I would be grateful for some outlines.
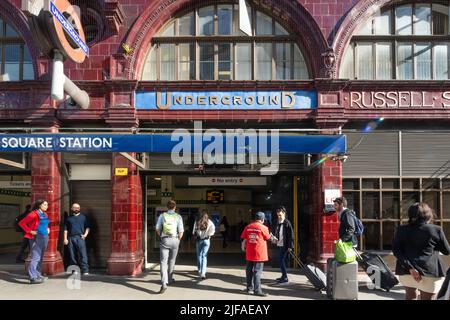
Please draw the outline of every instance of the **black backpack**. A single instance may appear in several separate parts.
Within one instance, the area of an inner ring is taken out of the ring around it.
[[[19,222],[25,218],[29,213],[30,212],[25,212],[23,213],[22,213],[15,218],[15,224],[14,222],[16,232],[24,232],[24,230],[20,227]]]

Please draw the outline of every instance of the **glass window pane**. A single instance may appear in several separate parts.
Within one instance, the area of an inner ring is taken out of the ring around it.
[[[437,178],[430,178],[428,179],[423,179],[422,182],[422,189],[428,190],[431,189],[440,189],[440,180]]]
[[[431,6],[428,4],[416,4],[415,11],[415,15],[414,34],[419,35],[431,35]]]
[[[450,191],[450,179],[443,179],[442,182],[442,188],[443,190],[447,190]]]
[[[449,21],[449,6],[445,5],[437,4],[433,4],[432,7],[433,33],[435,35],[447,35],[448,33]]]
[[[157,58],[156,51],[156,45],[154,45],[147,56],[144,67],[142,78],[142,80],[148,80],[152,81],[157,80],[157,61],[156,56]]]
[[[259,35],[272,35],[272,18],[260,12],[257,12],[257,19],[256,34]]]
[[[440,80],[448,79],[448,45],[446,44],[437,44],[434,48],[434,61],[435,75],[435,79]]]
[[[382,249],[385,250],[392,250],[392,245],[395,233],[396,230],[399,224],[398,222],[383,222],[383,245]]]
[[[408,43],[409,44],[400,44],[398,45],[397,62],[397,78],[403,80],[413,79],[413,68],[412,49],[412,45]]]
[[[227,43],[228,44],[219,44],[218,47],[218,79],[221,80],[231,80],[232,78],[232,45]]]
[[[347,200],[347,207],[353,209],[356,213],[358,217],[360,217],[360,213],[359,211],[360,205],[359,192],[344,192],[343,195]]]
[[[402,188],[405,189],[419,189],[420,185],[420,180],[418,179],[403,179],[402,182]]]
[[[431,67],[431,43],[418,43],[415,45],[416,67],[416,79],[426,80],[430,80],[432,78],[431,73],[432,72]]]
[[[200,50],[200,80],[214,80],[214,45],[209,43],[201,43],[199,44]]]
[[[251,59],[252,53],[252,47],[250,43],[237,43],[236,46],[236,80],[252,80],[252,63]]]
[[[189,44],[185,43],[183,44],[179,44],[179,67],[178,74],[179,80],[195,80],[195,44]]]
[[[395,11],[396,34],[401,35],[411,35],[412,33],[412,6],[410,5],[404,5],[396,8]]]
[[[382,195],[382,218],[385,219],[399,219],[400,217],[400,193],[398,192],[383,192]]]
[[[442,206],[443,212],[443,219],[450,219],[450,193],[448,192],[444,192],[443,195],[443,208]],[[449,234],[448,236],[450,236]]]
[[[380,189],[379,179],[362,179],[362,188],[365,189]]]
[[[399,189],[399,179],[382,178],[382,188],[385,189]]]
[[[239,6],[237,3],[234,7],[234,13],[233,18],[234,22],[233,25],[234,25],[233,29],[233,33],[234,35],[247,36],[247,34],[241,31],[239,27]],[[250,20],[250,24],[253,31],[253,26],[252,11],[251,7],[247,5],[247,11],[249,15]]]
[[[187,35],[195,35],[194,32],[194,13],[191,13],[179,18],[179,30],[178,34],[182,36]]]
[[[357,45],[358,71],[358,79],[373,79],[373,47],[372,43],[360,43]]]
[[[354,79],[354,47],[352,43],[346,50],[341,67],[340,72],[340,78],[347,79]]]
[[[376,70],[377,74],[376,78],[384,80],[385,79],[392,79],[392,65],[391,48],[391,44],[389,43],[378,43],[376,44],[377,56],[377,60],[376,64],[377,66]]]
[[[372,33],[373,18],[370,18],[370,20],[363,24],[360,28],[355,34],[358,35],[371,35]]]
[[[303,55],[300,50],[298,46],[294,43],[294,79],[309,79],[309,73]]]
[[[440,219],[439,197],[439,192],[432,192],[426,191],[428,192],[423,192],[422,197],[422,202],[424,202],[428,204],[431,209],[432,209],[436,219]]]
[[[163,80],[172,81],[176,79],[175,74],[175,44],[161,44],[160,47],[161,70],[161,77],[160,75],[161,80]]]
[[[213,35],[214,33],[214,6],[211,6],[207,7],[201,8],[198,10],[199,20],[199,35]]]
[[[408,220],[408,210],[410,206],[417,202],[419,202],[420,197],[418,192],[403,192],[402,195],[402,219],[407,220]]]
[[[287,80],[291,79],[291,43],[276,43],[276,56],[275,60],[276,70],[276,80]]]
[[[380,196],[378,192],[363,192],[362,195],[362,201],[363,205],[362,210],[363,210],[362,214],[362,218],[365,219],[380,219],[380,207],[379,198]]]
[[[20,37],[20,35],[18,33],[11,25],[7,24],[6,25],[6,37]]]
[[[447,240],[450,239],[450,222],[444,222],[443,225],[443,230]]]
[[[391,30],[391,12],[392,11],[388,10],[387,11],[377,14],[374,19],[374,34],[379,35],[390,35],[392,31]]]
[[[25,45],[24,48],[24,52],[23,71],[23,80],[33,80],[34,78],[34,71],[32,62],[30,54],[28,49]]]
[[[170,37],[175,35],[175,22],[173,21],[161,32],[160,36],[165,37]]]
[[[272,43],[256,43],[256,54],[257,80],[272,80]]]
[[[20,80],[20,45],[16,44],[12,45],[6,45],[4,46],[5,54],[5,74],[7,74],[9,79],[9,81],[16,81]]]
[[[218,8],[218,31],[219,35],[230,35],[232,31],[232,6],[230,5],[219,5]]]
[[[289,33],[277,22],[275,22],[275,35],[289,35]]]
[[[364,250],[379,250],[380,248],[380,224],[376,222],[366,222],[364,223],[365,229],[363,235],[363,242]]]
[[[358,190],[359,188],[359,179],[343,179],[343,189],[346,190]]]

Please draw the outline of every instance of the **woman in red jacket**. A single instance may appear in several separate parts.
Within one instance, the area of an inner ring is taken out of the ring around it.
[[[44,254],[48,244],[49,233],[50,231],[48,227],[49,223],[49,219],[46,213],[48,206],[47,200],[37,200],[34,205],[32,211],[23,219],[19,223],[20,227],[25,231],[25,238],[28,238],[30,242],[31,260],[28,269],[30,284],[35,284],[44,282],[45,278],[41,275],[41,268]]]

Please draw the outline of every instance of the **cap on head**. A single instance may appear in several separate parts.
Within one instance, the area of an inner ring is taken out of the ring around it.
[[[262,212],[257,212],[255,215],[255,219],[257,220],[264,221],[265,219],[265,214]]]

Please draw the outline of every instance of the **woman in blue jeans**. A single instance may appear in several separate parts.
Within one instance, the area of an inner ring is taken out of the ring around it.
[[[206,279],[207,257],[208,252],[210,245],[210,237],[214,235],[215,231],[215,227],[213,222],[209,218],[207,211],[203,210],[201,215],[194,225],[193,234],[196,238],[196,243],[197,263],[198,271],[200,279]]]

